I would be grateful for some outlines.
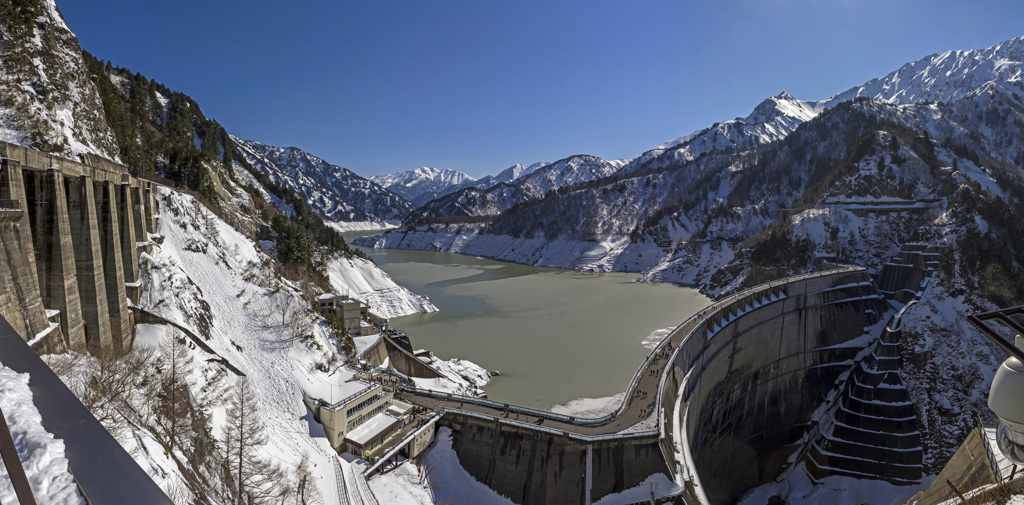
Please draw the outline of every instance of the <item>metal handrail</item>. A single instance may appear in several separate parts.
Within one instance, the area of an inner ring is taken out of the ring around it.
[[[993,320],[1004,325],[1018,334],[1024,336],[1024,326],[1011,319],[1011,316],[1018,315],[1024,315],[1024,305],[977,314],[972,314],[967,316],[968,322],[978,329],[984,334],[1010,354],[1024,363],[1024,350],[1018,348],[1014,343],[1009,342],[985,322]]]

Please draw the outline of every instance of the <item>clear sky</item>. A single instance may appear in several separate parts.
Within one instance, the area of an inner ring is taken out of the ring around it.
[[[278,146],[295,146],[366,176],[427,166],[458,169],[478,178],[518,163],[555,160],[575,154],[590,154],[609,159],[632,158],[661,143],[719,121],[746,115],[764,98],[786,91],[800,99],[821,99],[894,70],[907,61],[948,50],[985,47],[1024,33],[1024,1],[745,0],[741,1],[621,0],[536,1],[460,0],[359,1],[179,0],[172,2],[129,0],[56,0],[82,47],[97,57],[141,73],[195,98],[207,114],[236,136]]]

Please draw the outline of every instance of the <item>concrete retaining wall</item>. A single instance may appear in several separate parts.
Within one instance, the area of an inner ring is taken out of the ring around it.
[[[475,478],[519,504],[587,504],[588,495],[592,503],[602,497],[637,485],[654,473],[669,473],[655,436],[590,442],[586,442],[563,435],[511,425],[487,418],[448,412],[439,423],[452,429],[453,445],[462,466]]]
[[[886,307],[865,271],[857,270],[795,280],[768,287],[736,301],[716,315],[709,316],[676,351],[664,384],[661,406],[664,411],[663,448],[666,454],[676,454],[676,442],[687,447],[702,488],[711,503],[731,503],[747,489],[778,477],[807,427],[812,412],[821,405],[843,372],[850,369],[857,354],[871,342],[861,339],[867,326],[877,323]],[[675,418],[676,401],[680,401],[680,419]],[[687,471],[673,466],[676,474]]]
[[[382,335],[376,343],[362,353],[361,357],[369,363],[379,366],[388,360],[393,369],[407,376],[423,378],[438,378],[443,376],[439,371],[421,361],[387,336]]]
[[[87,156],[80,163],[5,142],[0,142],[0,298],[0,312],[25,339],[37,340],[33,348],[47,351],[101,349],[128,350],[133,330],[133,318],[128,308],[127,294],[134,286],[138,292],[138,237],[155,231],[156,202],[153,198],[153,182],[133,178],[122,165],[93,156]],[[59,320],[59,329],[51,329],[47,309]]]

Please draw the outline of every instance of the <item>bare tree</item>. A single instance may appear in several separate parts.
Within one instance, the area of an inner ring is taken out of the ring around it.
[[[189,420],[195,410],[188,382],[188,376],[192,373],[194,364],[191,352],[185,344],[183,338],[172,337],[169,343],[164,346],[163,353],[160,360],[165,367],[162,371],[157,397],[159,400],[157,422],[165,435],[168,451],[173,451],[176,444],[190,428]]]
[[[152,350],[136,348],[125,354],[109,350],[98,350],[91,356],[73,353],[47,357],[48,363],[56,374],[62,377],[79,399],[104,426],[110,433],[115,433],[137,423],[140,418],[139,411],[143,409],[139,398],[134,395],[135,389],[145,381],[145,371],[152,358]]]
[[[230,394],[227,412],[227,423],[224,435],[224,456],[222,463],[225,501],[239,505],[266,503],[286,495],[291,491],[289,486],[283,486],[283,472],[279,467],[263,459],[259,453],[259,448],[267,442],[266,433],[258,412],[253,390],[247,379],[239,376]]]
[[[312,473],[307,455],[304,453],[302,459],[296,470],[296,494],[297,502],[301,505],[317,504],[322,503],[324,499],[316,483],[313,479]]]
[[[290,340],[297,340],[312,335],[315,324],[312,314],[305,310],[298,309],[293,312],[291,319],[287,325],[285,333]]]

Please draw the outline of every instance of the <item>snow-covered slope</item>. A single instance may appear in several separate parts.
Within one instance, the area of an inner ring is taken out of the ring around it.
[[[420,167],[414,170],[373,176],[370,180],[407,199],[417,206],[421,206],[429,201],[474,183],[477,180],[462,172],[450,169],[441,169],[429,167]]]
[[[328,275],[332,286],[337,293],[349,295],[370,305],[373,312],[381,317],[390,318],[417,313],[435,312],[439,310],[424,296],[415,294],[407,289],[396,284],[387,273],[368,260],[356,257],[340,257],[331,261],[328,267]]]
[[[31,11],[30,22],[22,25],[9,19],[0,21],[4,32],[0,40],[0,63],[5,68],[0,77],[0,140],[56,153],[73,159],[83,154],[93,154],[117,160],[118,148],[113,133],[105,122],[103,105],[85,64],[77,39],[66,25],[53,0],[43,0],[39,2],[20,2],[18,8]]]
[[[304,196],[313,210],[323,217],[325,221],[339,223],[344,228],[346,223],[359,223],[366,229],[382,228],[400,221],[414,208],[410,202],[375,183],[357,175],[347,169],[329,163],[297,148],[283,148],[268,146],[256,141],[247,141],[232,136],[235,145],[249,163],[275,183],[295,191]]]
[[[140,306],[197,334],[214,353],[192,346],[197,369],[189,379],[193,395],[209,405],[214,435],[219,437],[226,421],[223,400],[235,379],[229,368],[217,364],[221,359],[244,374],[253,388],[260,416],[267,430],[269,443],[262,451],[266,458],[285,468],[285,485],[293,482],[297,466],[304,459],[310,463],[313,478],[322,495],[323,503],[340,503],[332,452],[320,427],[301,403],[303,390],[338,387],[355,373],[340,366],[334,340],[327,325],[319,321],[312,326],[312,336],[298,338],[288,329],[294,316],[308,312],[310,305],[298,285],[278,277],[274,263],[254,243],[190,197],[162,187],[158,191],[161,213],[158,232],[163,239],[150,254],[142,254],[144,290]],[[338,289],[361,294],[375,312],[385,315],[432,307],[424,300],[396,287],[384,273],[365,260],[336,260],[331,267],[331,281]],[[158,474],[177,471],[158,455],[147,456],[135,440],[147,439],[129,434],[124,441],[143,466]],[[164,350],[172,338],[182,338],[174,327],[145,327],[140,344]],[[166,475],[157,480],[171,487],[178,478],[165,481]]]

